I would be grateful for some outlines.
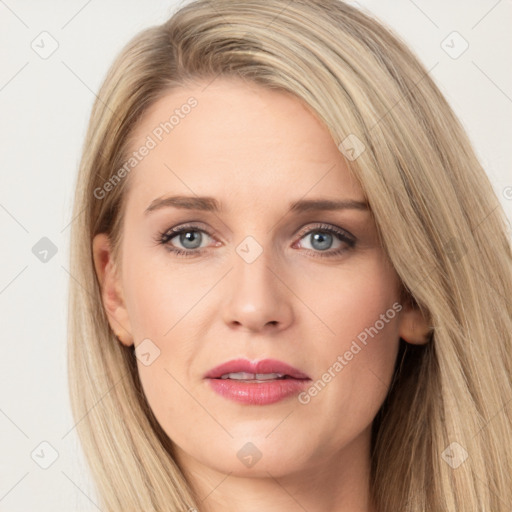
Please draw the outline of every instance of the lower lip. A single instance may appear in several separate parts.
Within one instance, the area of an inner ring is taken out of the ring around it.
[[[215,379],[209,378],[210,385],[215,392],[224,397],[240,403],[255,405],[264,405],[271,404],[298,393],[306,387],[310,379],[288,379],[270,380],[266,382],[246,382],[227,379]]]

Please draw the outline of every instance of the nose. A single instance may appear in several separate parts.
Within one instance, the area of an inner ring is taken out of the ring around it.
[[[254,261],[241,256],[235,251],[233,259],[233,268],[228,277],[229,281],[226,292],[227,298],[223,305],[222,315],[225,322],[230,328],[256,332],[284,330],[293,320],[293,312],[292,303],[293,293],[287,285],[287,280],[277,258],[275,258],[271,249],[265,248]]]

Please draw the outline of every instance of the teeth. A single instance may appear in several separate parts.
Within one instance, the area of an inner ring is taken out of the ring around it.
[[[270,380],[284,378],[285,374],[276,373],[262,374],[257,374],[242,372],[238,372],[234,373],[230,373],[222,375],[220,379],[244,380]]]

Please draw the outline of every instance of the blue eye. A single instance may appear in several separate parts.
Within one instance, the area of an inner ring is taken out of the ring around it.
[[[203,234],[210,236],[207,232],[196,225],[185,225],[177,228],[173,228],[163,233],[159,233],[158,242],[161,244],[167,246],[169,250],[179,256],[193,256],[199,254],[204,249],[200,247],[204,237]],[[177,238],[184,248],[185,249],[178,248],[171,244],[170,241]]]
[[[307,248],[309,252],[312,252],[314,256],[329,257],[339,255],[353,248],[356,242],[355,238],[347,232],[339,228],[332,226],[323,224],[304,233],[300,239],[300,240],[305,239],[310,241],[311,249]],[[331,249],[333,243],[338,242],[337,248]]]
[[[331,245],[332,245],[333,239],[334,238],[332,234],[328,233],[316,232],[312,239],[311,238],[312,243],[318,244],[321,246],[319,247],[313,247],[317,249],[318,249],[322,251],[331,247],[327,247]],[[311,234],[307,236],[311,236]]]
[[[309,237],[311,248],[306,248],[313,256],[328,257],[339,255],[353,248],[356,243],[356,239],[349,233],[344,230],[328,225],[322,224],[300,235],[299,241]],[[164,233],[159,233],[156,242],[166,246],[168,250],[178,256],[190,257],[199,255],[205,251],[207,247],[201,246],[206,234],[206,238],[213,238],[210,234],[199,226],[195,224],[190,224],[172,228]],[[182,247],[176,247],[172,242],[175,238]],[[333,243],[337,243],[337,247],[333,249],[331,248]]]
[[[172,238],[178,237],[180,244],[184,245],[186,249],[198,249],[202,242],[203,236],[201,231],[188,229],[184,231]]]

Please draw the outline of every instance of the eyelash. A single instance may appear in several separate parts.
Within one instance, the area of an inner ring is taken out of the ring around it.
[[[171,252],[180,257],[192,257],[202,254],[206,249],[181,249],[169,245],[170,240],[183,233],[194,231],[201,232],[213,237],[209,232],[201,228],[195,224],[186,224],[158,233],[156,240],[156,244],[164,245]],[[324,251],[306,249],[309,253],[313,253],[314,257],[334,257],[354,248],[356,241],[354,237],[345,231],[326,224],[320,224],[302,234],[299,239],[300,240],[306,236],[316,232],[328,233],[334,235],[342,242],[346,243],[349,247],[348,249],[342,247],[334,250]]]

